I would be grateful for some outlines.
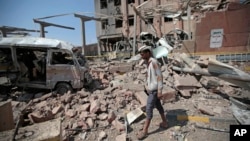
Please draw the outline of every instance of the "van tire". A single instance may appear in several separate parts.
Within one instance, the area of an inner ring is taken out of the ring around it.
[[[72,93],[73,90],[71,86],[72,85],[70,85],[67,83],[58,83],[56,86],[56,93],[59,94],[63,95],[64,94],[68,92],[69,91],[71,91]]]

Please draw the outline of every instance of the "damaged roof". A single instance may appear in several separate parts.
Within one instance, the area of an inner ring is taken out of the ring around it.
[[[0,38],[0,46],[17,46],[34,47],[38,47],[51,48],[66,49],[71,50],[74,46],[71,44],[67,42],[55,39],[44,38],[38,37],[5,37],[7,38],[3,37],[5,38]]]

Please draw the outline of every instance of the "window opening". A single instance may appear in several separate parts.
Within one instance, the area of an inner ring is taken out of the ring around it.
[[[128,20],[129,26],[133,26],[134,24],[134,16],[129,16]]]
[[[121,0],[114,0],[114,6],[120,6],[121,4]]]
[[[123,20],[121,20],[122,18],[121,16],[118,20],[117,18],[115,24],[116,24],[116,28],[118,28],[122,27],[122,24]]]
[[[107,0],[100,0],[100,5],[101,9],[103,9],[107,8]]]

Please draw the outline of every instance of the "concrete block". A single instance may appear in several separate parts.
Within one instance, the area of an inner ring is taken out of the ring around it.
[[[33,141],[62,141],[62,134],[61,123],[60,119],[55,119],[49,121],[36,124],[29,126],[19,128],[18,133],[15,138],[15,140],[22,141],[28,141],[26,140]],[[5,132],[0,132],[0,139],[6,141],[12,140],[14,129],[13,130],[3,131]]]
[[[136,97],[138,101],[140,101],[141,106],[144,107],[147,105],[147,98],[148,98],[147,94],[143,91],[139,92],[137,92],[135,93],[135,97]]]
[[[0,102],[0,131],[4,131],[14,129],[14,125],[13,114],[11,102],[9,99],[8,101],[2,102]]]
[[[122,86],[123,89],[125,89],[133,91],[143,91],[144,89],[144,85],[142,84],[138,84],[124,83]]]

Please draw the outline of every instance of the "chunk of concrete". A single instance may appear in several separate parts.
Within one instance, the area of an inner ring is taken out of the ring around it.
[[[144,89],[144,85],[142,84],[131,84],[133,85],[126,83],[125,82],[122,86],[124,90],[125,89],[133,91],[138,91],[136,92],[140,91],[143,91]]]
[[[141,92],[137,92],[136,91],[135,96],[140,103],[141,105],[141,107],[145,107],[147,104],[147,100],[148,96],[147,95],[144,91],[139,91]]]
[[[125,125],[122,123],[116,118],[113,122],[112,120],[112,124],[119,132],[120,130],[120,132],[125,130]]]
[[[162,91],[162,96],[163,94],[162,99],[162,100],[164,103],[176,101],[176,97],[177,91],[175,89],[168,87],[166,89],[165,87]]]
[[[13,114],[11,102],[9,99],[8,101],[2,102],[0,102],[0,131],[2,131],[14,129],[14,125]]]
[[[119,135],[116,137],[116,141],[126,141],[126,133],[122,133],[124,134]]]
[[[112,73],[118,72],[122,73],[125,72],[129,72],[133,70],[133,65],[131,64],[117,64],[119,65],[111,66],[109,68],[109,72]]]
[[[204,114],[212,116],[214,116],[214,114],[213,110],[209,107],[202,104],[199,104],[198,107],[199,111]]]
[[[28,141],[26,140],[35,141],[62,141],[62,132],[61,123],[60,119],[55,119],[49,121],[36,124],[29,126],[19,128],[18,134],[16,135],[15,140],[22,141]],[[12,140],[14,129],[13,130],[3,131],[5,132],[0,132],[0,139],[3,140],[7,141]]]

